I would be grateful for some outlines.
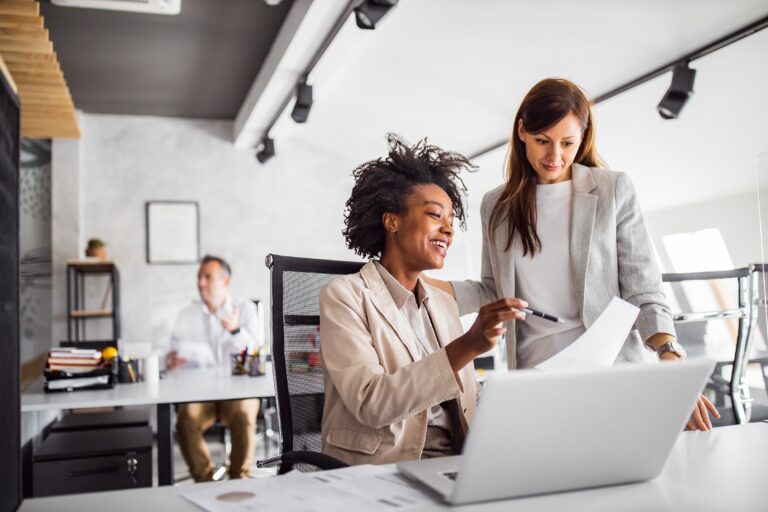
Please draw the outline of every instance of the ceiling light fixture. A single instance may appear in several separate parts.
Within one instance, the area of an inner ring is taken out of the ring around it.
[[[266,163],[270,159],[275,156],[274,141],[267,133],[262,140],[260,146],[261,149],[256,153],[256,159],[262,164]]]
[[[313,90],[312,86],[306,83],[306,78],[304,78],[297,84],[296,91],[296,100],[291,115],[292,119],[297,123],[305,123],[308,119],[309,114],[313,103]]]
[[[365,0],[357,7],[354,10],[357,26],[362,29],[373,30],[381,20],[398,2],[398,0]]]
[[[693,93],[693,87],[696,74],[696,70],[689,67],[687,61],[677,65],[673,70],[671,85],[662,98],[656,109],[663,119],[676,119],[684,106]]]
[[[665,64],[593,98],[592,103],[596,105],[623,93],[674,70],[681,62],[690,63],[739,41],[756,33],[768,28],[768,15],[723,36],[687,54],[676,57],[674,61]],[[485,154],[509,144],[509,137],[507,135],[495,142],[469,155],[469,160],[473,160]]]

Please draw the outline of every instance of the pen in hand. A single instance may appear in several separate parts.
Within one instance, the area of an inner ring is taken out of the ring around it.
[[[528,308],[516,308],[525,313],[535,316],[557,323],[565,323],[563,320],[556,317],[543,312]]]

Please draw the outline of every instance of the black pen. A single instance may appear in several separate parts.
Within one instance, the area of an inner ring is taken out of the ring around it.
[[[564,321],[554,316],[535,310],[528,308],[515,308],[527,314],[529,314],[557,323],[565,323]]]

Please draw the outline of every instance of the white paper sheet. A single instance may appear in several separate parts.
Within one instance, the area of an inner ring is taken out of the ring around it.
[[[310,473],[302,473],[295,471],[279,477],[234,481],[208,486],[183,494],[184,498],[210,512],[231,512],[275,510],[282,512],[302,511],[309,512],[338,512],[341,505],[346,510],[379,512],[416,510],[435,503],[434,499],[426,493],[416,488],[402,477],[393,466],[382,466],[364,465],[329,471]]]
[[[594,368],[612,366],[626,339],[639,313],[639,308],[615,296],[606,308],[590,328],[566,348],[538,365],[537,369],[552,370],[572,368]]]

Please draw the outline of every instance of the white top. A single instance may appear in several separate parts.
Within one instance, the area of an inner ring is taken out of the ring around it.
[[[373,262],[398,309],[412,329],[418,342],[417,362],[440,348],[426,305],[430,299],[428,291],[419,278],[415,294],[406,289],[378,260]],[[428,425],[437,426],[450,431],[450,419],[440,404],[435,404],[428,412]]]
[[[210,367],[220,365],[230,367],[230,354],[237,354],[247,347],[249,352],[264,344],[262,332],[259,326],[257,311],[254,303],[250,301],[236,302],[228,295],[223,306],[212,313],[202,301],[198,300],[183,309],[178,315],[170,342],[170,350],[178,351],[178,356],[187,360],[185,367]],[[222,326],[221,317],[232,312],[236,303],[241,331],[233,335]]]
[[[574,283],[574,274],[569,253],[572,210],[572,180],[553,184],[537,185],[536,192],[537,222],[537,232],[541,242],[541,252],[524,256],[522,245],[517,234],[514,241],[513,252],[517,295],[528,302],[529,307],[555,316],[565,321],[563,325],[528,314],[524,322],[517,322],[517,348],[518,368],[532,368],[569,345],[585,331],[579,310]]]

